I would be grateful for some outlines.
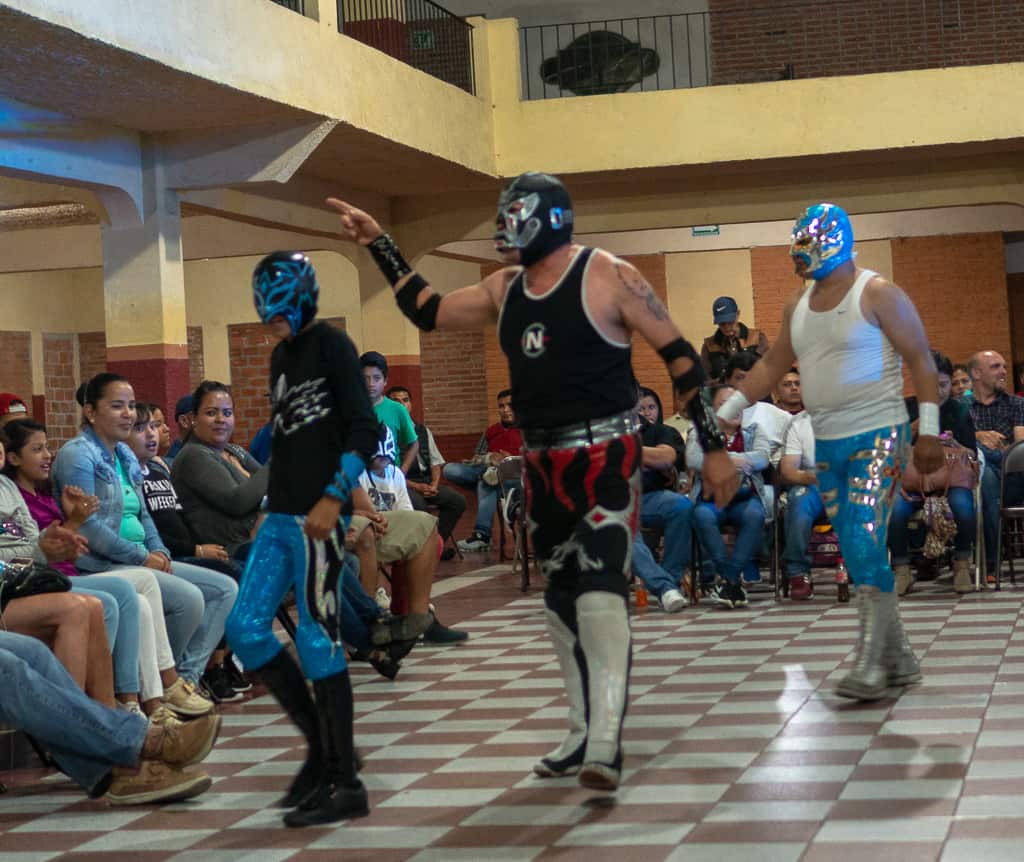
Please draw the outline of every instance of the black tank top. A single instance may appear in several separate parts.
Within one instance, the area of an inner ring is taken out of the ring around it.
[[[558,283],[540,298],[526,293],[524,272],[519,274],[509,284],[499,319],[498,330],[500,344],[508,359],[513,405],[518,425],[527,429],[548,429],[601,418],[632,409],[636,404],[638,392],[631,365],[631,347],[617,345],[607,340],[590,321],[583,300],[584,280],[594,249],[585,247],[576,256]]]

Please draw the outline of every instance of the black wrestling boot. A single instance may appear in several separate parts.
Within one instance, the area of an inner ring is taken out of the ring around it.
[[[295,808],[320,785],[324,772],[324,754],[320,727],[316,708],[302,673],[293,658],[283,649],[270,661],[257,671],[260,678],[305,737],[308,747],[306,760],[285,796],[276,803],[277,807]]]
[[[355,754],[353,735],[353,699],[350,678],[346,670],[332,676],[313,682],[317,705],[321,720],[321,737],[325,741],[326,759],[323,778],[316,790],[311,794],[294,810],[285,815],[284,822],[288,827],[301,827],[366,816],[369,812],[366,788],[356,775]]]

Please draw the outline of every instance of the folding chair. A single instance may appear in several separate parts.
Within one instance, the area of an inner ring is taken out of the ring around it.
[[[1015,587],[1016,583],[1013,561],[1016,551],[1024,545],[1024,502],[1009,507],[1005,505],[1005,494],[1007,478],[1011,474],[1024,473],[1024,440],[1013,445],[1004,453],[1000,481],[1000,515],[997,533],[996,590],[1001,590],[1001,571],[1004,549],[1004,526],[1008,535],[1010,554],[1008,558],[1011,582]]]
[[[522,496],[523,460],[522,456],[507,456],[497,466],[499,504],[498,509],[501,534],[499,544],[501,562],[505,560],[505,527],[511,530],[513,539],[512,572],[520,574],[520,587],[522,592],[528,592],[530,581],[528,536],[526,526],[525,501]],[[512,506],[513,518],[511,523],[506,524],[506,516],[510,501],[510,495],[517,492],[520,496],[518,506]],[[506,487],[511,482],[519,482],[519,489]]]

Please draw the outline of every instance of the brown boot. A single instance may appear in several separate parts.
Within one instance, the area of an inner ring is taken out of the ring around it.
[[[902,564],[894,567],[895,585],[895,591],[898,596],[902,596],[911,592],[914,584],[914,579],[909,564]]]
[[[182,722],[170,716],[160,723],[152,722],[145,739],[141,756],[147,760],[160,760],[173,766],[181,767],[200,762],[208,755],[218,736],[222,720],[221,716],[215,713],[211,713],[188,722]]]
[[[187,773],[156,760],[143,760],[139,769],[132,771],[117,771],[105,796],[111,803],[119,805],[131,805],[173,802],[192,798],[206,791],[212,784],[210,777],[201,772]]]
[[[970,559],[955,559],[953,567],[953,587],[955,592],[959,594],[966,594],[974,591],[974,584],[970,572]]]

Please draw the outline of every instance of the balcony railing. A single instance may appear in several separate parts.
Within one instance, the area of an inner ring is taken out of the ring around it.
[[[431,75],[473,94],[475,90],[472,25],[429,0],[337,0],[339,31]]]
[[[626,18],[523,27],[520,32],[524,98],[529,99],[694,87],[1019,61],[1024,60],[1024,4],[1019,0],[867,0],[856,3],[830,4],[809,0],[802,2],[750,4],[750,8],[664,16]]]
[[[304,0],[272,0],[272,2],[303,15],[305,15],[305,4]]]

